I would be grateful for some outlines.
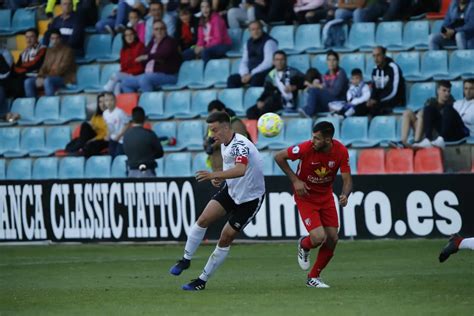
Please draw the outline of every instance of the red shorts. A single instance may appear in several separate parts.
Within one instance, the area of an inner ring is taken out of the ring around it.
[[[338,215],[337,212],[332,194],[331,196],[325,197],[321,199],[319,203],[318,202],[296,199],[295,200],[301,218],[308,232],[316,228],[321,226],[326,227],[339,227]]]

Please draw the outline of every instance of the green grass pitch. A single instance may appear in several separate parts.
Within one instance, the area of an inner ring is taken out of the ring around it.
[[[76,245],[0,247],[0,315],[20,314],[101,315],[292,315],[474,315],[474,251],[459,251],[443,264],[438,263],[437,256],[446,240],[380,240],[376,241],[346,241],[340,243],[335,256],[323,274],[323,279],[330,285],[330,289],[305,288],[305,272],[301,271],[296,261],[296,243],[240,244],[234,245],[226,262],[208,283],[205,292],[186,292],[181,290],[181,285],[198,276],[214,246],[213,244],[200,247],[190,269],[178,277],[169,275],[168,269],[182,254],[183,245]],[[312,261],[316,257],[312,251]]]

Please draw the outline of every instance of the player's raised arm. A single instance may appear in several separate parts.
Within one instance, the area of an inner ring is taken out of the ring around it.
[[[300,180],[288,164],[287,160],[290,159],[288,155],[288,150],[284,149],[277,152],[274,156],[275,161],[282,170],[288,177],[292,183],[295,191],[297,195],[303,196],[308,194],[309,188],[306,183]]]

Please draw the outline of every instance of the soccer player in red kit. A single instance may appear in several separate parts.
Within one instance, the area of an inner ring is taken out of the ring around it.
[[[316,261],[309,273],[306,284],[308,287],[329,288],[320,278],[320,274],[332,258],[338,239],[338,216],[334,201],[332,187],[338,171],[341,170],[343,185],[342,193],[339,197],[339,202],[342,207],[347,205],[348,197],[352,189],[352,181],[347,148],[340,142],[333,139],[334,127],[330,122],[324,121],[318,123],[313,127],[311,140],[299,144],[280,151],[275,154],[275,160],[292,182],[295,193],[294,198],[302,220],[309,234],[298,241],[298,263],[303,270],[308,270],[310,266],[309,255],[312,248],[320,247]],[[292,170],[287,161],[288,160],[300,160],[296,174]]]

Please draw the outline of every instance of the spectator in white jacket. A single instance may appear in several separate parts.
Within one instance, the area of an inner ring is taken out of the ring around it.
[[[364,82],[362,71],[358,68],[354,68],[351,73],[351,83],[348,90],[346,94],[347,102],[342,103],[338,101],[329,103],[330,110],[338,112],[336,114],[346,117],[359,114],[357,112],[357,106],[361,104],[365,104],[369,100],[371,95],[371,91],[369,85]]]
[[[464,98],[455,102],[453,106],[458,113],[461,118],[464,125],[464,131],[468,132],[468,136],[474,137],[474,79],[469,79],[464,81]]]

